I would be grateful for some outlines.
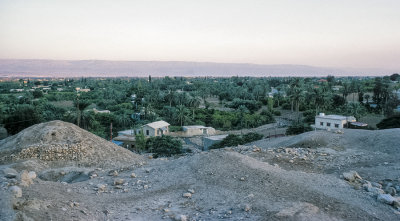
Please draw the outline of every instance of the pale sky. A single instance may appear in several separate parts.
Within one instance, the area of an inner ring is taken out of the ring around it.
[[[0,0],[0,58],[35,59],[57,59],[78,60],[82,59],[123,60],[197,61],[269,64],[297,64],[330,67],[381,68],[400,69],[400,0],[207,0],[108,0]]]

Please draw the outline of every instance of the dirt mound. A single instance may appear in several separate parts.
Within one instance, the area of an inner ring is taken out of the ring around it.
[[[47,163],[53,166],[57,165],[64,166],[71,164],[81,166],[116,167],[136,164],[142,162],[143,158],[110,142],[80,128],[73,124],[60,121],[52,121],[31,126],[17,134],[0,141],[0,164],[4,164],[18,161],[26,159],[32,159]]]

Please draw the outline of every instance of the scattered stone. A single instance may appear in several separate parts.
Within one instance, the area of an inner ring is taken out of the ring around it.
[[[245,179],[246,178],[242,177],[241,176],[240,181],[245,181]]]
[[[289,160],[290,163],[294,163],[294,160]]]
[[[168,213],[170,210],[166,208],[165,209],[164,207],[163,212]]]
[[[192,189],[188,189],[188,192],[192,194],[194,194],[196,192]]]
[[[115,179],[114,181],[114,185],[122,185],[124,183],[124,179]]]
[[[377,200],[380,202],[387,204],[392,205],[395,200],[395,198],[389,194],[380,194],[377,196]]]
[[[369,187],[367,190],[367,191],[372,193],[374,195],[384,194],[384,191],[382,189],[375,187]]]
[[[18,198],[22,197],[22,189],[20,187],[16,186],[11,186],[9,189],[11,193],[12,193],[14,197]]]
[[[136,174],[135,173],[131,173],[130,177],[131,175],[131,178],[136,178]]]
[[[150,187],[148,185],[144,185],[143,187],[144,189],[148,189]]]
[[[104,192],[106,189],[106,185],[102,184],[98,184],[97,186],[97,190],[100,192]]]
[[[392,187],[387,187],[385,190],[386,193],[391,195],[394,196],[396,195],[396,189]]]
[[[184,192],[183,197],[187,198],[191,198],[192,196],[192,194],[188,192],[186,193],[185,194]]]
[[[374,182],[371,182],[371,185],[374,187],[381,189],[382,187],[382,185],[378,183]]]
[[[244,210],[245,212],[249,212],[251,210],[251,206],[247,204],[246,203]]]
[[[372,187],[371,183],[367,181],[367,182],[362,185],[363,189],[367,191],[368,191],[369,188],[373,188]]]
[[[34,171],[30,171],[28,174],[28,177],[33,180],[34,179],[37,177],[36,173]]]
[[[79,207],[79,203],[75,202],[70,202],[70,207]]]
[[[400,198],[399,200],[395,200],[393,203],[393,207],[399,210],[400,208]]]
[[[355,181],[357,179],[362,180],[361,176],[355,171],[351,171],[343,173],[343,178],[348,181],[351,182]]]
[[[21,185],[27,187],[32,184],[33,184],[33,180],[31,179],[29,174],[28,171],[24,170],[21,175]]]
[[[6,178],[10,179],[15,178],[17,177],[18,173],[15,169],[11,168],[7,168],[3,170],[3,174],[4,173]]]
[[[114,170],[111,171],[107,174],[110,176],[118,176],[118,171]]]
[[[189,218],[185,215],[177,215],[175,218],[176,221],[187,221],[188,219]]]

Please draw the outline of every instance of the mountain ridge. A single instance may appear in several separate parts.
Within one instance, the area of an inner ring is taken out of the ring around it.
[[[0,59],[0,76],[7,77],[29,76],[54,77],[79,77],[83,76],[92,77],[142,77],[150,75],[157,77],[168,76],[184,76],[188,77],[203,76],[215,76],[219,77],[240,76],[250,76],[259,77],[270,76],[274,77],[289,76],[325,76],[329,75],[342,76],[367,76],[390,75],[396,71],[376,68],[342,68],[320,67],[306,65],[288,64],[268,64],[234,63],[203,62],[183,61],[133,61],[111,60],[62,60],[40,59]]]

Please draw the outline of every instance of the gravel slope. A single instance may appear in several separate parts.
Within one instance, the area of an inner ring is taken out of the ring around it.
[[[365,179],[378,182],[383,178],[385,186],[390,181],[394,187],[400,183],[399,162],[393,160],[398,157],[399,145],[394,139],[400,131],[396,129],[380,131],[355,131],[346,130],[341,134],[318,131],[295,136],[259,141],[253,144],[170,158],[149,159],[135,166],[130,162],[124,166],[121,164],[103,164],[109,167],[102,167],[93,162],[90,167],[73,165],[62,167],[47,167],[37,170],[38,178],[33,179],[33,184],[27,186],[21,185],[23,169],[36,169],[41,161],[28,159],[0,165],[0,220],[78,220],[216,220],[220,219],[241,220],[400,220],[400,213],[393,207],[377,201],[375,196],[359,187],[361,183],[345,181],[340,174],[354,168]],[[22,188],[22,197],[14,199],[8,188],[14,182]],[[4,168],[13,167],[18,174],[14,179],[6,178]],[[92,143],[103,141],[95,138]],[[384,144],[392,145],[389,147],[379,147]],[[144,159],[135,155],[133,159]]]

